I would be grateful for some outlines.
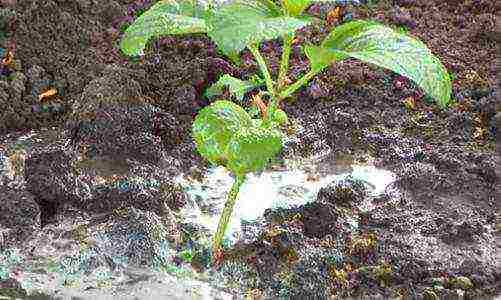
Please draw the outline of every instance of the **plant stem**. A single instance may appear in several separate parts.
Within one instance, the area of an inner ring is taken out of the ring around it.
[[[283,46],[282,50],[281,63],[278,78],[278,85],[277,90],[280,91],[284,87],[285,83],[285,77],[286,77],[289,66],[289,60],[291,51],[292,43],[294,36],[293,34],[287,34],[283,36]]]
[[[271,95],[275,95],[275,92],[272,79],[267,67],[266,63],[264,59],[260,53],[257,45],[253,44],[255,45],[248,45],[248,47],[251,52],[255,58],[262,73],[265,78],[266,84],[268,91]]]
[[[288,97],[314,77],[318,72],[311,69],[309,71],[294,83],[288,87],[278,95],[278,99],[283,99]]]
[[[237,175],[233,184],[229,192],[227,200],[221,216],[219,222],[217,230],[213,240],[213,256],[219,249],[230,218],[233,210],[234,204],[236,203],[237,197],[239,190],[245,179],[245,175]]]
[[[272,120],[276,109],[278,108],[279,102],[278,98],[274,96],[272,96],[271,100],[267,108],[267,113],[266,117],[263,122],[263,125],[267,127],[268,127]]]

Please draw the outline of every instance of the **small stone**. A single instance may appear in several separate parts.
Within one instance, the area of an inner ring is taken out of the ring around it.
[[[396,78],[398,79],[395,79],[393,83],[396,89],[401,90],[404,86],[405,83],[404,82],[401,78]]]
[[[317,197],[317,201],[328,203],[332,203],[337,206],[346,207],[354,207],[358,204],[363,200],[364,196],[367,192],[365,187],[362,181],[349,177],[340,181],[333,182],[325,187],[322,187],[319,191]]]
[[[61,113],[65,110],[64,109],[61,103],[51,103],[53,104],[49,107],[49,111],[53,113]]]
[[[411,15],[407,10],[401,9],[397,9],[392,13],[391,17],[392,21],[399,25],[405,26],[411,29],[415,28],[417,26],[417,22],[413,19]]]
[[[41,105],[36,104],[34,105],[32,105],[32,113],[33,113],[37,114],[41,112],[42,110],[40,106]]]
[[[308,91],[309,95],[314,99],[316,99],[326,97],[328,96],[328,91],[320,84],[316,82],[314,82],[309,86]]]
[[[191,166],[189,170],[189,176],[193,179],[201,182],[202,181],[203,181],[204,176],[201,169],[196,166]]]

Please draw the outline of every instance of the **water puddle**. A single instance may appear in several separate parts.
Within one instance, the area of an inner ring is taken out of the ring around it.
[[[373,209],[370,199],[384,192],[385,188],[396,179],[392,172],[373,166],[370,162],[361,164],[353,161],[353,159],[329,156],[300,164],[289,161],[285,163],[287,167],[280,170],[269,170],[258,175],[249,173],[245,182],[241,188],[225,237],[231,243],[235,242],[241,234],[241,224],[254,222],[263,216],[266,209],[273,208],[288,208],[303,205],[314,200],[319,190],[334,181],[342,180],[350,176],[355,179],[363,181],[366,185],[371,197],[359,208],[364,211]],[[203,226],[215,233],[221,213],[233,180],[230,173],[223,167],[210,168],[201,182],[181,175],[175,180],[182,185],[191,198],[191,203],[181,210],[181,215],[189,221]],[[333,172],[328,172],[324,166],[331,165]],[[311,169],[318,170],[312,173]]]

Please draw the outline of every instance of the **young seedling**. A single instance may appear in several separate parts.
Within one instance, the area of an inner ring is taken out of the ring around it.
[[[228,100],[219,100],[202,109],[194,120],[192,133],[198,152],[212,164],[224,166],[231,171],[235,178],[227,199],[213,242],[213,256],[219,257],[220,246],[239,191],[247,173],[263,170],[272,158],[278,154],[282,146],[282,137],[279,125],[287,122],[287,114],[279,109],[280,101],[290,97],[319,73],[331,64],[350,58],[354,58],[391,70],[412,80],[443,109],[449,105],[451,90],[450,77],[442,64],[421,41],[376,22],[363,20],[353,20],[335,27],[320,45],[306,45],[303,49],[310,62],[310,70],[295,82],[291,83],[286,76],[289,66],[289,59],[295,31],[313,22],[315,18],[303,14],[308,6],[322,0],[281,0],[279,4],[272,0],[232,0],[217,4],[210,2],[203,4],[195,0],[164,0],[155,4],[135,21],[125,32],[120,44],[122,52],[130,56],[143,56],[146,45],[151,39],[169,35],[205,33],[214,41],[220,51],[235,62],[239,62],[239,53],[246,48],[251,52],[258,64],[262,76],[261,80],[245,81],[224,74],[206,93],[214,96],[221,92],[223,86],[229,86],[230,92],[241,100],[245,92],[264,83],[267,90],[254,98],[253,102],[261,110],[261,118],[254,119],[240,106]],[[283,41],[281,60],[278,77],[273,79],[259,50],[259,44],[263,41],[279,38]],[[269,99],[267,105],[262,101],[265,94]]]

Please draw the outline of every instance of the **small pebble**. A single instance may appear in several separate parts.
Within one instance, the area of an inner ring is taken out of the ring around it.
[[[405,26],[411,29],[417,27],[417,23],[410,14],[407,10],[402,9],[398,9],[392,13],[391,17],[392,21],[399,25]]]
[[[36,104],[34,105],[32,105],[32,112],[36,114],[40,113],[41,112],[41,108],[40,105]]]
[[[328,91],[319,84],[316,82],[312,82],[308,88],[308,92],[310,96],[314,99],[316,99],[329,96],[328,95]]]

